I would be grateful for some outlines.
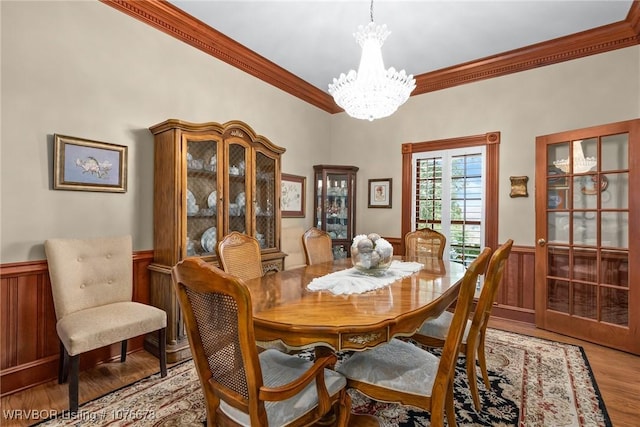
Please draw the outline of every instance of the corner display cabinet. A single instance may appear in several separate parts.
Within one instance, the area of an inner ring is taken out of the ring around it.
[[[331,236],[334,253],[334,257],[338,258],[349,255],[349,249],[355,233],[356,195],[356,175],[359,168],[354,166],[322,165],[315,165],[314,170],[314,210],[315,214],[314,225],[318,228],[326,231]]]
[[[167,311],[167,362],[172,363],[190,357],[189,345],[179,306],[172,285],[171,268],[186,257],[199,257],[218,266],[216,251],[217,243],[229,233],[236,231],[256,237],[262,249],[262,261],[265,269],[283,269],[284,254],[280,249],[280,158],[285,149],[277,146],[264,137],[256,134],[247,124],[234,120],[221,125],[213,122],[197,124],[172,119],[150,127],[155,142],[154,187],[154,260],[150,267],[150,303]],[[144,346],[155,355],[158,351],[157,337],[149,335]]]

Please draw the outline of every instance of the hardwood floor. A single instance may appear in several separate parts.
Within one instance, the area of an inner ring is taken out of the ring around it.
[[[587,356],[614,427],[637,427],[640,410],[640,357],[568,337],[538,329],[529,324],[494,318],[490,322],[490,327],[543,338],[575,344],[583,347]],[[27,426],[39,422],[35,417],[45,418],[52,414],[60,412],[68,406],[67,385],[57,385],[57,381],[52,381],[0,399],[2,414],[0,426]],[[157,358],[143,351],[129,355],[126,363],[113,362],[100,365],[89,371],[82,372],[80,376],[80,403],[86,402],[159,371]],[[22,418],[17,420],[6,420],[9,413]]]

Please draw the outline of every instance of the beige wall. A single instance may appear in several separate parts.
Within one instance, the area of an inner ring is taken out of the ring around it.
[[[282,163],[284,172],[312,177],[310,162],[328,163],[330,156],[328,130],[332,116],[252,77],[104,4],[94,1],[47,1],[37,2],[1,1],[0,5],[2,22],[2,68],[1,263],[44,259],[43,240],[53,237],[101,236],[107,234],[133,234],[135,250],[152,249],[153,139],[148,127],[169,118],[177,118],[193,122],[241,120],[275,143],[286,148]],[[129,184],[127,194],[102,193],[52,190],[52,141],[55,133],[129,146]],[[306,224],[305,220],[289,219],[293,225]],[[307,209],[307,220],[310,226],[312,206]]]
[[[32,2],[2,1],[0,7],[2,29],[1,232],[0,263],[44,259],[42,243],[46,238],[133,234],[135,250],[152,249],[153,141],[148,127],[171,117],[195,122],[241,120],[251,125],[255,131],[287,149],[283,159],[283,172],[307,176],[308,183],[306,219],[286,219],[284,226],[310,226],[312,221],[312,165],[322,163],[359,165],[357,232],[376,231],[386,236],[400,237],[400,144],[498,131],[502,133],[500,184],[500,208],[500,241],[512,236],[518,245],[533,245],[533,198],[509,199],[509,175],[534,175],[534,142],[537,135],[640,117],[640,46],[544,68],[414,97],[392,117],[372,123],[357,121],[340,114],[332,116],[99,2],[55,1]],[[52,135],[56,133],[129,146],[129,184],[127,194],[52,191]],[[367,179],[393,177],[393,209],[367,209]]]

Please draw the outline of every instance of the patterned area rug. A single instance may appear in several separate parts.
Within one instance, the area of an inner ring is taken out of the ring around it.
[[[487,390],[481,381],[479,387],[483,410],[478,414],[474,410],[465,372],[463,355],[459,359],[455,384],[456,417],[458,426],[555,426],[612,426],[584,352],[581,347],[490,329],[487,334],[487,360],[491,389]],[[74,418],[64,414],[40,424],[44,427],[63,426],[202,426],[206,417],[203,398],[193,363],[188,361],[171,368],[167,377],[163,379],[157,374],[83,405]],[[430,426],[429,413],[403,405],[375,402],[354,390],[349,390],[353,403],[352,412],[373,415],[379,418],[381,426]],[[312,358],[312,352],[302,352],[301,357]],[[349,357],[349,353],[342,353],[339,358]]]

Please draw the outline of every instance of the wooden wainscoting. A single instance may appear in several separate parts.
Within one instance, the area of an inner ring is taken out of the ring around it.
[[[501,285],[499,287],[495,305],[492,311],[492,316],[521,321],[535,325],[535,247],[515,246],[514,244],[506,264]]]
[[[49,278],[47,261],[40,261],[4,264],[0,266],[0,323],[3,329],[0,340],[0,395],[4,396],[56,378],[59,352],[59,343],[55,327],[56,321]],[[148,265],[153,261],[153,250],[133,253],[133,300],[149,304],[149,278]],[[80,358],[82,370],[88,369],[102,362],[119,357],[120,344],[114,345],[89,352]],[[129,341],[128,348],[129,352],[134,352],[143,348],[143,337],[138,337]]]

